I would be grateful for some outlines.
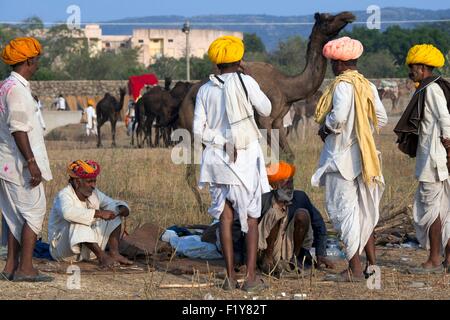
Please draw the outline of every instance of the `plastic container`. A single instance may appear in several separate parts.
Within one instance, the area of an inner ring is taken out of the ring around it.
[[[327,239],[327,249],[326,247],[327,253],[327,258],[337,260],[341,259],[345,259],[345,254],[342,250],[341,246],[338,239],[333,237],[331,237]]]

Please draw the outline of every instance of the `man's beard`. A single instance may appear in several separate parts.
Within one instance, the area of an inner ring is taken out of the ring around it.
[[[293,198],[294,190],[290,188],[289,189],[285,189],[281,188],[276,190],[276,197],[278,201],[287,202],[291,202]]]

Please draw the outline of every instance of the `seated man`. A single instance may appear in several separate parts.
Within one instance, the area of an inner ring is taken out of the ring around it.
[[[258,225],[259,234],[258,247],[258,265],[262,272],[277,274],[283,270],[290,271],[313,264],[309,250],[315,246],[317,260],[315,265],[319,267],[323,265],[328,268],[334,268],[334,264],[326,257],[327,230],[321,214],[313,205],[304,191],[294,190],[293,179],[295,172],[295,166],[282,161],[278,164],[271,165],[267,168],[268,180],[272,187],[272,191],[262,194],[262,210]],[[240,230],[239,220],[235,220],[233,224],[233,241],[236,252],[240,252],[242,256],[237,255],[235,259],[237,262],[242,261],[245,249],[244,243]]]
[[[129,265],[133,263],[119,254],[119,242],[121,227],[121,217],[129,216],[129,208],[125,202],[112,199],[104,194],[96,188],[96,178],[100,172],[100,167],[96,162],[89,160],[85,161],[77,160],[68,165],[69,184],[57,194],[52,207],[49,218],[48,233],[51,256],[58,261],[76,261],[89,260],[96,257],[102,267],[112,267],[119,263]],[[109,246],[109,253],[104,252],[107,245]]]

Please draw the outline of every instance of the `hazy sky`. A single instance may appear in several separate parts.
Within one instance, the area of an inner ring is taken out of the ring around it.
[[[33,15],[37,15],[46,22],[66,21],[69,14],[65,12],[70,5],[78,5],[81,10],[81,22],[91,22],[132,17],[137,17],[157,15],[173,15],[190,16],[210,14],[264,14],[285,16],[310,14],[316,12],[332,12],[348,10],[364,10],[370,5],[377,5],[381,7],[403,7],[429,9],[433,10],[450,8],[448,1],[436,0],[419,1],[415,0],[333,0],[227,0],[223,1],[211,0],[20,0],[12,1],[0,0],[0,21],[20,21]]]

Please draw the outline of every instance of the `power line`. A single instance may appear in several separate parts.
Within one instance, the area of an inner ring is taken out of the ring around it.
[[[316,22],[189,22],[193,26],[279,26],[314,25]],[[185,21],[180,21],[178,22],[83,22],[82,25],[92,24],[96,24],[104,26],[181,26]],[[404,24],[425,23],[429,23],[450,22],[450,19],[434,19],[430,20],[380,20],[380,24]],[[0,24],[17,25],[36,25],[36,22],[6,21],[0,21]],[[43,26],[64,25],[67,23],[61,22],[43,22]],[[356,21],[351,24],[357,24],[362,25],[367,24],[367,21]]]

